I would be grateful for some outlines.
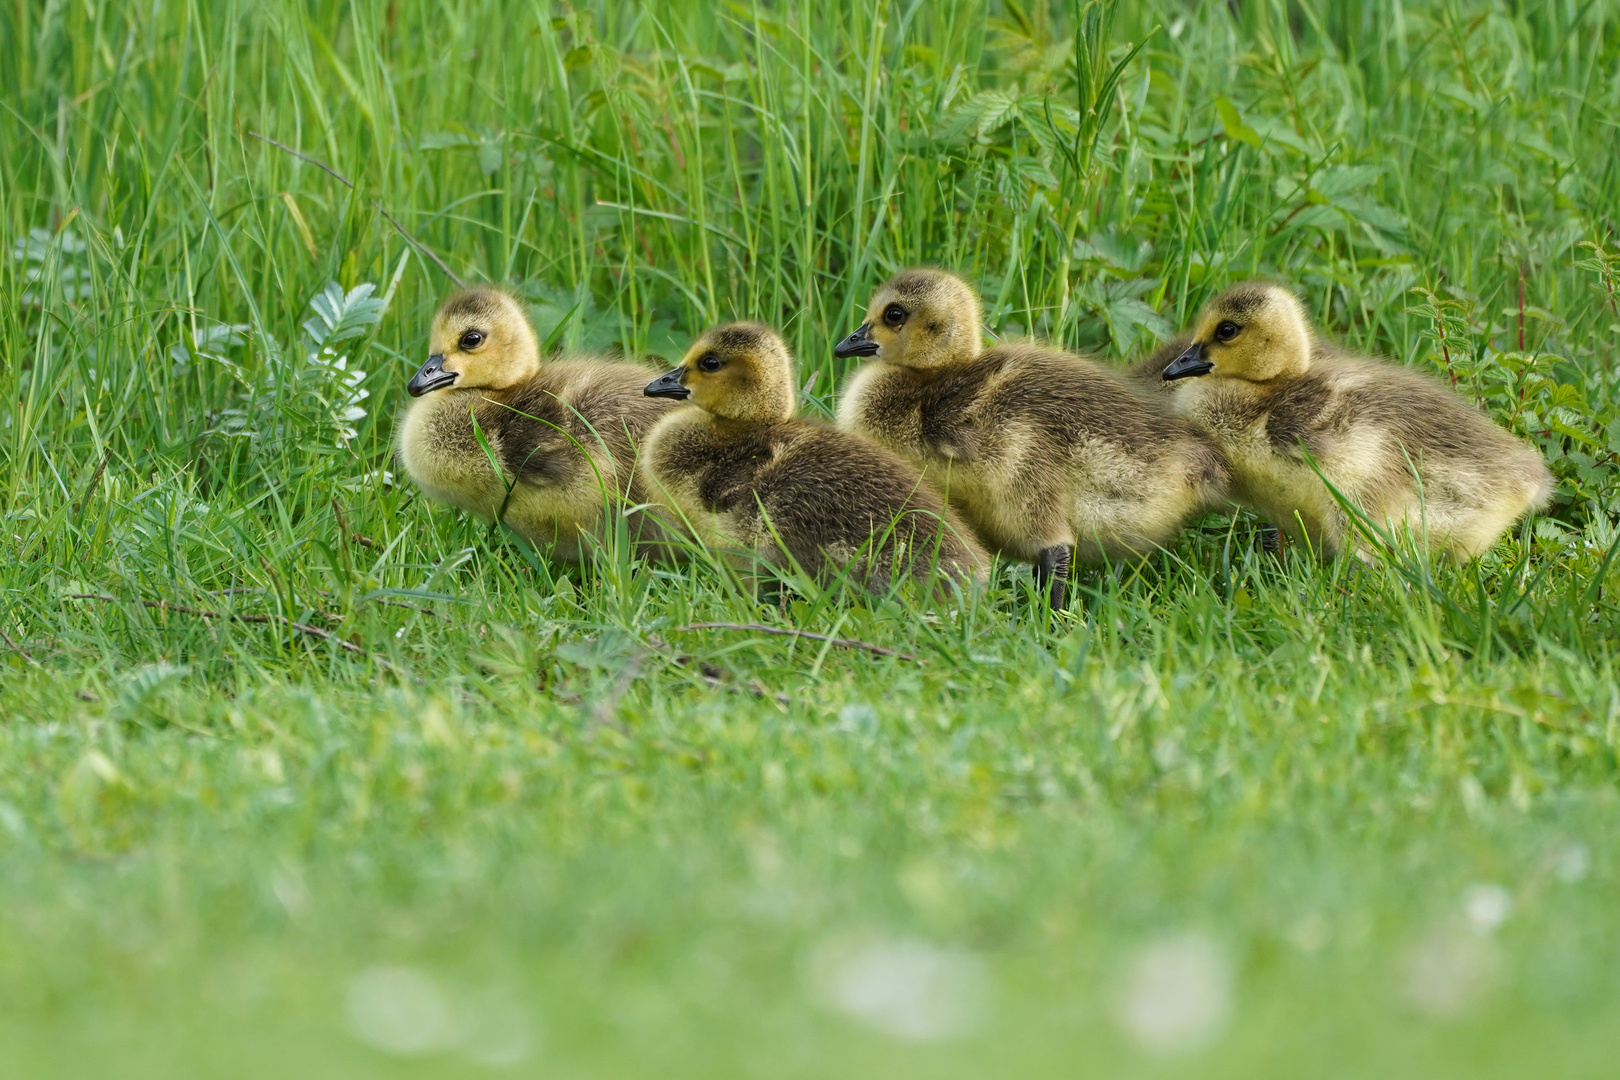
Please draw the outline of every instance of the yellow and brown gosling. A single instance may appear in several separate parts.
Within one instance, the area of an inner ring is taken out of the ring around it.
[[[1269,282],[1249,282],[1227,289],[1207,306],[1161,372],[1173,410],[1210,433],[1223,446],[1233,469],[1233,495],[1257,508],[1293,539],[1307,541],[1326,558],[1350,547],[1365,556],[1365,543],[1352,536],[1351,517],[1328,488],[1329,484],[1381,529],[1410,534],[1430,550],[1467,560],[1478,556],[1523,514],[1546,505],[1553,480],[1540,456],[1439,382],[1407,369],[1341,351],[1315,335],[1297,297],[1288,289]]]
[[[1228,469],[1219,448],[1193,426],[1171,415],[1163,403],[1131,389],[1117,376],[1086,358],[1052,347],[1026,342],[983,348],[979,298],[966,282],[942,270],[906,269],[877,290],[863,324],[834,348],[838,357],[873,357],[847,380],[838,411],[838,427],[866,436],[900,454],[923,471],[988,547],[1009,557],[1034,564],[1038,583],[1055,609],[1065,602],[1071,555],[1084,562],[1138,556],[1169,544],[1189,521],[1224,504]]]
[[[895,455],[859,437],[797,418],[793,359],[781,337],[763,324],[740,322],[711,328],[692,345],[679,366],[645,387],[646,395],[689,402],[660,421],[647,436],[640,464],[646,488],[707,543],[744,566],[757,560],[784,570],[793,564],[823,582],[841,572],[880,595],[898,581],[939,575],[966,584],[983,580],[987,559],[982,549],[915,469]]]
[[[432,321],[429,358],[406,387],[413,398],[398,428],[398,457],[403,468],[428,496],[491,520],[498,516],[523,538],[562,559],[579,561],[587,550],[586,536],[602,538],[623,506],[644,504],[635,467],[636,447],[647,430],[670,409],[671,402],[647,399],[640,390],[655,368],[597,358],[566,358],[542,363],[535,334],[518,300],[498,289],[477,286],[446,299]],[[644,512],[630,515],[630,534],[644,553],[666,554],[661,527]],[[479,439],[479,431],[499,464],[498,473]]]

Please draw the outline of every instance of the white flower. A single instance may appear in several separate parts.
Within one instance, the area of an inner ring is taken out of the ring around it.
[[[1200,933],[1187,933],[1150,943],[1139,952],[1130,967],[1118,1017],[1123,1028],[1142,1048],[1165,1054],[1192,1049],[1212,1041],[1226,1025],[1232,1008],[1233,977],[1229,961],[1217,943]]]
[[[824,940],[811,955],[809,969],[812,989],[823,1005],[869,1027],[899,1039],[916,1042],[939,1041],[971,1033],[982,1017],[986,975],[981,962],[970,954],[916,940],[837,936]]]
[[[347,1014],[351,1030],[362,1041],[381,1051],[400,1056],[415,1056],[447,1048],[456,1032],[449,1000],[433,978],[419,969],[397,965],[380,965],[365,969],[350,981],[346,998]]]
[[[1496,884],[1473,884],[1466,889],[1464,899],[1464,914],[1471,929],[1478,935],[1485,936],[1495,931],[1511,912],[1512,900],[1506,889]]]

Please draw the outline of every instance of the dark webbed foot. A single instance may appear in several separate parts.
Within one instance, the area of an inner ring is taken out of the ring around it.
[[[1065,608],[1072,555],[1072,549],[1067,545],[1054,545],[1039,552],[1034,568],[1037,586],[1048,595],[1050,608],[1055,611]]]
[[[1260,531],[1260,546],[1263,553],[1274,556],[1279,556],[1284,552],[1285,540],[1279,529],[1272,527],[1266,527]]]

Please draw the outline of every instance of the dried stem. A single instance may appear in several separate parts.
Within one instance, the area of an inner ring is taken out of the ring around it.
[[[8,647],[19,655],[30,664],[37,667],[41,665],[6,632],[4,628],[0,628],[0,637]]]

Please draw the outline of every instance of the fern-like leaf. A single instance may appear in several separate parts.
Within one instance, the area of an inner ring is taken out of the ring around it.
[[[311,300],[310,306],[315,315],[301,324],[316,347],[332,347],[343,341],[360,337],[381,321],[386,305],[385,300],[371,296],[376,288],[372,283],[362,283],[345,293],[336,282],[332,282]]]

